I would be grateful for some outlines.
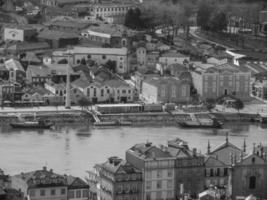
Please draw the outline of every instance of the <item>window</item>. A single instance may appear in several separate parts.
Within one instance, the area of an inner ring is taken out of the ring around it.
[[[173,187],[172,182],[172,180],[168,180],[167,183],[167,188],[172,188]]]
[[[173,173],[172,170],[168,170],[167,172],[167,176],[170,177],[172,177]]]
[[[64,195],[66,193],[66,189],[64,188],[62,189],[61,190],[61,195]]]
[[[53,196],[56,195],[56,190],[55,189],[51,189],[50,193],[52,197]]]
[[[186,85],[183,85],[182,88],[182,97],[185,97],[187,92],[186,91],[187,88]]]
[[[45,191],[46,190],[42,189],[40,191],[40,196],[45,196]]]
[[[122,94],[126,94],[126,90],[122,90]]]
[[[101,89],[101,97],[105,96],[104,95],[104,89]]]
[[[87,95],[89,98],[90,94],[90,88],[87,88]]]
[[[29,195],[30,193],[30,197],[35,197],[35,190],[30,190]]]
[[[162,199],[162,192],[156,192],[156,199]]]
[[[146,181],[146,189],[149,190],[151,189],[152,182],[150,181]]]
[[[213,177],[214,175],[214,170],[212,169],[210,169],[210,176]]]
[[[150,171],[148,171],[144,174],[146,174],[146,177],[147,179],[151,179],[152,177],[152,172]]]
[[[255,189],[256,187],[256,177],[255,176],[251,176],[249,179],[249,189]]]
[[[146,195],[146,200],[151,200],[151,192],[147,192]]]
[[[226,168],[224,168],[224,176],[227,176],[228,174],[228,169]]]
[[[76,190],[76,198],[81,198],[81,190]]]
[[[111,93],[110,92],[109,88],[108,90],[107,88],[107,94]]]
[[[128,94],[131,94],[131,90],[128,90]]]
[[[85,189],[83,191],[83,197],[88,197],[88,191],[89,190]]]
[[[162,187],[162,181],[157,181],[156,187],[158,188],[156,189],[161,189]]]
[[[174,85],[172,88],[172,97],[176,97],[176,87]]]
[[[220,176],[220,168],[217,168],[216,175],[219,176]]]
[[[96,88],[94,88],[94,97],[96,97]]]
[[[69,190],[68,193],[68,197],[69,199],[74,198],[74,190]]]
[[[161,178],[162,176],[162,170],[157,170],[157,178]]]
[[[102,59],[106,59],[106,55],[102,55]]]
[[[163,85],[161,88],[161,96],[164,97],[165,97],[165,87]]]

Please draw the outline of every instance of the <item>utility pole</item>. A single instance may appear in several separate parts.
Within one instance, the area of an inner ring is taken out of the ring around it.
[[[67,71],[66,84],[66,92],[65,107],[67,109],[71,109],[70,94],[70,66],[71,68],[70,61],[70,56],[71,56],[70,52],[67,53],[68,57]]]

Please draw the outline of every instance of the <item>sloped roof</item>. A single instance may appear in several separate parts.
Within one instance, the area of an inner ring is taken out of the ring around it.
[[[90,86],[91,83],[88,81],[84,80],[80,78],[76,80],[71,83],[73,87],[88,88],[86,87]]]
[[[62,39],[77,38],[79,37],[78,34],[73,33],[71,32],[67,32],[51,30],[45,30],[41,32],[40,32],[38,36],[38,38],[56,40]]]
[[[27,69],[27,71],[29,71],[33,77],[38,76],[44,77],[50,75],[50,71],[48,67],[43,65],[29,65]]]
[[[89,188],[87,183],[80,178],[79,177],[75,177],[70,175],[66,176],[65,177],[67,181],[67,184],[69,188]]]
[[[24,73],[24,68],[22,66],[20,62],[12,58],[13,59],[10,59],[6,61],[5,60],[5,65],[8,70],[16,70],[23,71]]]
[[[225,148],[230,147],[237,150],[242,151],[242,150],[233,144],[228,141],[223,142],[220,146],[219,144],[214,150],[212,150],[210,154],[213,154]]]
[[[215,166],[216,163],[216,166],[225,166],[227,165],[213,156],[207,156],[209,157],[205,157],[205,161],[204,162],[207,168],[208,166],[209,168],[209,164],[211,164],[211,166]]]

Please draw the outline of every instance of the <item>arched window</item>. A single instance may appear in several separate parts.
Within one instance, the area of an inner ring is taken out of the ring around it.
[[[249,189],[255,189],[256,187],[256,177],[255,176],[251,176],[249,180]]]

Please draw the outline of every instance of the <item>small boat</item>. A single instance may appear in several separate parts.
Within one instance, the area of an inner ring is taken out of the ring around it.
[[[224,124],[215,118],[213,116],[212,118],[207,120],[208,121],[198,120],[195,119],[191,121],[178,121],[178,123],[181,127],[186,128],[222,128],[223,125]]]
[[[38,129],[47,129],[51,128],[54,124],[53,123],[46,120],[38,120],[36,121],[30,121],[18,122],[10,123],[10,126],[13,128],[27,128],[31,129],[29,128]]]
[[[31,120],[26,121],[21,115],[18,115],[18,117],[19,121],[17,122],[10,123],[10,126],[13,128],[18,128],[35,129],[48,129],[50,128],[55,124],[48,120],[36,119],[36,114],[34,114],[34,119],[30,121]]]

